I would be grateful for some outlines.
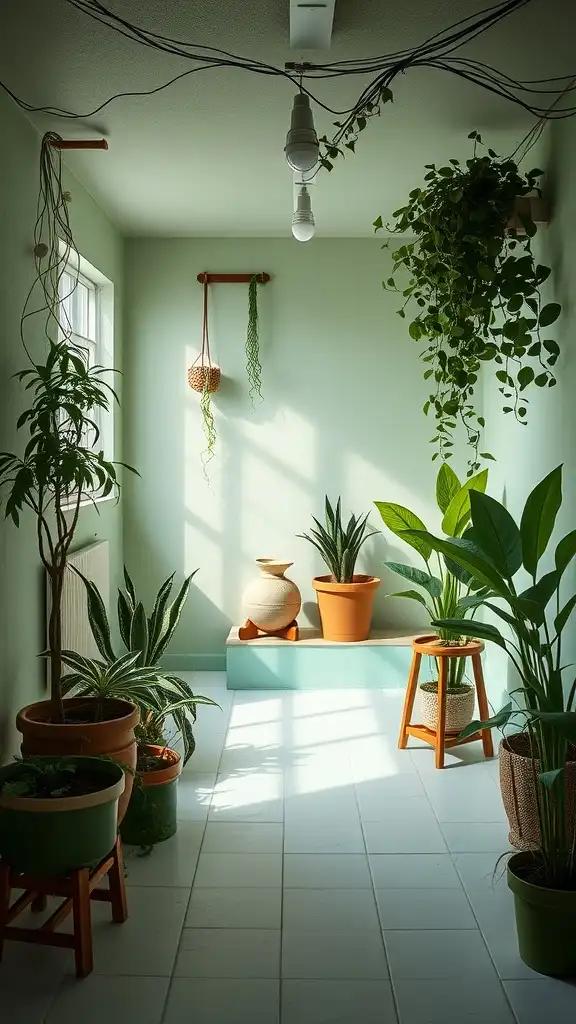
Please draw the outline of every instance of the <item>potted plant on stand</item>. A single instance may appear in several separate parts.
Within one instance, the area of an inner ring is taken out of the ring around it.
[[[426,529],[421,520],[406,507],[390,502],[375,501],[376,505],[385,524],[395,535],[415,549],[425,563],[426,571],[402,563],[385,562],[386,567],[422,589],[411,589],[395,593],[391,597],[407,599],[418,603],[425,608],[430,619],[458,618],[468,613],[467,599],[473,584],[471,576],[454,561],[438,556],[435,572],[431,566],[432,546],[420,537],[415,537],[412,531]],[[456,474],[445,462],[440,468],[436,483],[436,499],[442,517],[442,531],[450,537],[465,537],[470,518],[470,490],[485,491],[488,473],[486,469],[462,485]],[[446,698],[446,733],[458,733],[471,721],[474,712],[475,688],[464,681],[465,658],[450,658],[448,662],[448,674]],[[436,679],[419,684],[422,723],[434,731],[438,728],[438,683],[436,661],[434,661]],[[460,642],[462,634],[442,628],[436,639],[439,646],[454,646]],[[434,641],[433,637],[425,637],[426,642]]]
[[[367,516],[359,518],[352,514],[345,529],[342,523],[340,497],[334,509],[326,496],[325,503],[325,526],[313,517],[316,529],[311,529],[310,534],[297,535],[313,544],[320,553],[330,571],[330,575],[316,577],[313,581],[313,586],[316,591],[324,639],[341,642],[356,642],[365,640],[369,638],[374,594],[381,581],[374,576],[358,575],[354,572],[359,551],[365,541],[378,531],[367,532]]]
[[[506,806],[511,788],[523,790],[522,802],[536,824],[530,849],[514,854],[508,862],[508,883],[514,895],[520,954],[526,964],[540,973],[569,978],[576,974],[576,948],[572,939],[576,909],[576,766],[573,759],[576,742],[576,682],[569,686],[562,651],[563,634],[576,604],[576,594],[560,596],[564,574],[576,555],[576,531],[572,531],[555,546],[554,569],[543,573],[538,568],[547,551],[562,499],[562,469],[558,466],[528,495],[519,527],[505,507],[482,492],[470,492],[473,541],[438,538],[419,529],[412,534],[466,570],[485,592],[475,599],[505,624],[506,634],[490,623],[473,622],[462,618],[436,620],[436,627],[494,642],[508,653],[518,676],[518,685],[510,695],[514,699],[486,723],[471,723],[463,735],[478,728],[501,727],[520,721],[522,730],[508,733],[501,745],[501,785]],[[531,577],[531,585],[519,590],[514,579],[522,569]],[[510,751],[518,755],[513,761],[506,755]]]
[[[88,757],[38,758],[30,757],[0,768],[0,857],[18,872],[49,878],[67,876],[77,868],[94,866],[112,850],[116,841],[119,799],[125,788],[125,773],[122,766],[109,759]]]
[[[121,835],[126,842],[146,846],[168,839],[177,830],[177,781],[182,769],[195,751],[194,727],[197,704],[218,706],[211,698],[194,693],[189,682],[158,665],[177,629],[195,571],[185,579],[174,600],[170,602],[174,579],[174,573],[160,587],[150,615],[138,599],[132,579],[124,568],[125,590],[118,590],[118,620],[121,639],[128,652],[119,662],[113,650],[110,626],[104,603],[95,585],[76,570],[86,586],[88,615],[93,636],[103,660],[97,684],[91,664],[86,663],[83,670],[65,680],[65,686],[84,696],[101,695],[104,678],[108,696],[129,697],[140,710],[140,722],[136,729],[137,751],[137,781],[131,792],[127,813],[121,825]],[[124,686],[114,667],[125,660],[133,664],[139,678],[137,685]],[[182,738],[182,755],[169,745],[168,732],[172,722],[175,734]]]

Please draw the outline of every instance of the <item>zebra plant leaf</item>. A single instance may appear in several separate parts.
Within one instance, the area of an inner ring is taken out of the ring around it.
[[[122,641],[126,648],[130,650],[130,634],[132,615],[132,610],[124,593],[120,589],[118,592],[118,617],[119,629]]]
[[[148,663],[148,621],[143,604],[140,601],[135,607],[131,622],[130,633],[130,651],[138,653],[139,664],[144,665]]]
[[[73,565],[69,563],[69,567],[83,582],[86,590],[87,604],[87,611],[92,634],[102,658],[108,662],[115,661],[116,657],[112,648],[110,628],[105,606],[102,598],[95,584],[86,577]]]
[[[131,607],[133,611],[137,603],[136,598],[135,589],[133,583],[125,565],[124,568],[124,579],[127,593],[128,597],[128,601]]]

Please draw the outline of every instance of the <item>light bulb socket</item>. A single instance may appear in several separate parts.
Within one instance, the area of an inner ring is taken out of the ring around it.
[[[286,137],[285,153],[287,162],[294,171],[306,171],[312,169],[318,161],[319,145],[308,96],[299,92],[294,98],[291,119],[291,126]]]

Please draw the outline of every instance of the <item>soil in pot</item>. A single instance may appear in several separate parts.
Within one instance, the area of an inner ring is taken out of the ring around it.
[[[576,889],[565,890],[549,888],[538,883],[539,874],[537,861],[531,852],[522,852],[512,856],[508,862],[507,873],[508,884],[514,895],[515,914],[520,956],[526,965],[541,974],[557,977],[576,978],[576,945],[574,941],[574,922],[576,918]]]
[[[75,697],[64,700],[66,723],[51,723],[50,718],[50,701],[42,701],[25,707],[18,713],[16,721],[17,727],[22,734],[21,750],[23,755],[49,755],[60,756],[77,755],[94,756],[105,755],[128,766],[130,770],[126,774],[126,785],[119,804],[119,821],[125,814],[133,783],[132,773],[136,766],[137,752],[134,730],[139,720],[139,711],[130,702],[113,699],[101,702],[94,698],[83,698]]]
[[[325,640],[340,642],[359,642],[367,640],[370,635],[372,612],[375,592],[381,581],[375,577],[355,574],[351,583],[337,583],[332,576],[317,577],[313,581],[313,586],[316,591],[323,636]]]
[[[469,685],[447,686],[446,697],[446,732],[452,734],[458,734],[472,721],[475,703],[475,688]],[[438,721],[438,682],[431,681],[420,684],[420,703],[422,723],[430,729],[436,731]]]
[[[173,749],[156,745],[150,745],[138,748],[137,777],[132,792],[127,812],[120,828],[121,836],[125,843],[146,847],[164,841],[174,835],[177,829],[177,785],[182,766],[180,755]]]
[[[526,851],[538,848],[540,844],[540,834],[537,809],[537,779],[540,769],[538,760],[532,757],[529,736],[520,732],[510,735],[501,741],[499,756],[500,786],[504,806],[509,824],[509,842],[517,850]],[[567,825],[576,831],[576,748],[571,748],[564,775],[566,817]]]
[[[22,786],[23,770],[29,767],[23,762],[0,768],[0,856],[18,872],[51,877],[64,877],[77,868],[96,866],[112,849],[116,841],[119,799],[125,788],[125,774],[121,766],[112,761],[97,758],[75,757],[53,761],[54,771],[48,775],[43,772],[37,783]]]

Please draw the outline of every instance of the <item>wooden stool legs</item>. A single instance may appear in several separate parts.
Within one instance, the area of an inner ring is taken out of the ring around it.
[[[489,717],[489,713],[481,660],[481,654],[484,645],[479,641],[471,641],[464,645],[439,647],[437,637],[422,637],[412,642],[413,654],[404,705],[398,743],[399,749],[405,749],[411,735],[430,743],[435,749],[435,764],[438,769],[443,768],[446,748],[481,739],[485,757],[493,757],[493,744],[490,730],[482,730],[462,740],[451,734],[446,735],[446,714],[449,660],[453,658],[471,657],[480,717],[482,721]],[[438,666],[438,717],[436,731],[423,725],[410,724],[416,695],[422,654],[428,654],[436,659]]]
[[[414,650],[407,688],[402,719],[398,743],[399,749],[405,749],[408,741],[408,734],[407,729],[410,723],[414,705],[417,688],[420,666],[422,655]]]
[[[121,844],[119,838],[113,851],[92,872],[87,868],[78,869],[66,878],[50,879],[17,874],[5,863],[0,862],[0,960],[4,941],[13,940],[74,949],[76,972],[78,977],[86,977],[93,969],[93,949],[91,923],[91,900],[110,903],[113,921],[120,923],[127,919],[127,909]],[[16,927],[10,924],[27,906],[36,911],[46,910],[46,895],[62,897],[64,902],[37,928]],[[73,934],[56,931],[71,911],[73,918]],[[25,890],[10,906],[11,887]],[[108,888],[98,888],[99,882],[108,875]]]

